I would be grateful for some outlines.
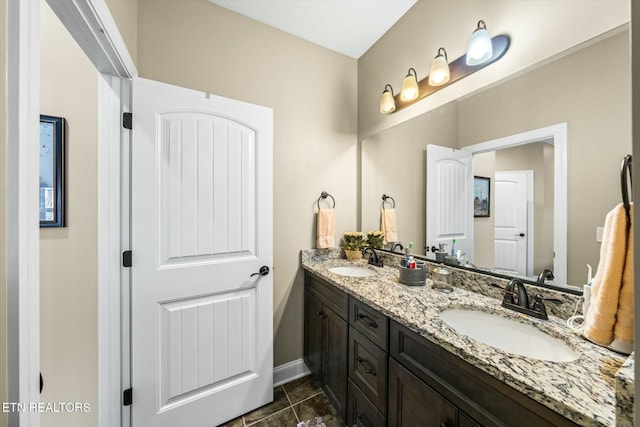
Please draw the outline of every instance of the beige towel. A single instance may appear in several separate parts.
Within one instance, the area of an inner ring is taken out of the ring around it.
[[[328,209],[320,208],[318,212],[317,221],[317,237],[316,246],[318,249],[327,248],[333,248],[335,245],[335,216],[334,209]]]
[[[584,337],[599,345],[607,346],[613,341],[615,328],[615,338],[623,342],[633,338],[633,267],[632,258],[633,254],[631,238],[627,239],[626,224],[626,215],[623,205],[619,204],[606,216],[597,274],[593,278],[590,306],[585,323]],[[631,259],[626,270],[624,265],[627,259]],[[627,251],[627,240],[629,240],[630,247]]]
[[[384,234],[384,242],[385,244],[398,241],[397,232],[397,224],[396,220],[395,209],[382,209],[381,222],[381,230]]]
[[[633,259],[634,255],[633,246],[633,225],[631,225],[628,236],[628,240],[625,265],[624,267],[616,317],[616,323],[614,329],[614,338],[622,344],[633,345],[634,293],[634,263]],[[633,219],[633,206],[630,207],[630,218]]]

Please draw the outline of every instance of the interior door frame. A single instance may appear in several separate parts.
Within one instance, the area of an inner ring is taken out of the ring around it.
[[[128,145],[128,133],[121,130],[121,113],[129,106],[130,96],[127,80],[137,75],[137,70],[106,4],[98,0],[79,0],[64,2],[47,0],[49,5],[101,74],[99,79],[98,202],[98,229],[99,373],[99,427],[118,425],[127,420],[121,402],[123,380],[129,360],[123,326],[128,310],[122,310],[120,299],[127,275],[120,266],[120,255],[128,233],[128,156],[122,148]],[[11,402],[39,402],[40,347],[39,342],[39,207],[37,197],[28,195],[37,194],[39,162],[39,139],[38,124],[40,109],[40,3],[29,1],[7,2],[7,78],[8,82],[7,103],[7,154],[8,158],[7,183],[7,280],[8,318],[7,324],[8,396]],[[9,421],[12,426],[39,427],[40,419],[37,410],[9,413]]]
[[[554,272],[555,280],[561,283],[567,283],[567,220],[568,211],[567,200],[568,193],[567,184],[567,147],[568,143],[567,134],[567,122],[532,130],[468,146],[460,148],[473,154],[493,151],[497,149],[518,146],[537,141],[543,141],[554,144],[554,178],[555,182],[554,201]]]

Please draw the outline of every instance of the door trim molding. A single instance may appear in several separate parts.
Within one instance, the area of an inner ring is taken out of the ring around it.
[[[560,283],[567,283],[567,241],[568,209],[567,200],[568,196],[567,183],[568,178],[567,173],[567,122],[528,131],[468,146],[460,148],[475,154],[491,151],[502,148],[508,148],[538,141],[543,141],[554,145],[554,244],[554,272],[555,280]]]
[[[99,158],[98,179],[98,393],[99,410],[98,421],[100,427],[117,426],[130,426],[130,406],[122,406],[121,398],[123,390],[130,388],[130,352],[128,328],[129,324],[128,302],[129,298],[129,270],[122,267],[120,255],[130,245],[129,232],[129,132],[121,126],[122,112],[129,109],[130,99],[130,80],[103,74],[99,78],[99,111],[98,154]]]
[[[7,202],[7,244],[7,321],[8,401],[27,404],[39,401],[40,342],[39,271],[39,202],[36,196],[39,185],[39,168],[40,52],[40,2],[10,1],[7,5]],[[37,427],[41,424],[37,410],[8,413],[9,425],[24,427]]]
[[[39,207],[37,198],[28,196],[37,192],[39,171],[39,141],[40,51],[40,3],[29,1],[7,2],[7,48],[8,54],[7,77],[8,82],[7,101],[8,160],[7,179],[7,224],[8,372],[8,397],[11,402],[39,402],[39,373],[40,367],[39,329]],[[128,230],[106,228],[113,226],[113,215],[116,211],[119,217],[128,218],[128,211],[123,211],[120,188],[110,179],[128,173],[119,157],[115,158],[112,151],[110,157],[98,159],[99,180],[98,211],[99,231],[99,253],[107,255],[100,258],[98,277],[99,308],[103,309],[99,315],[99,426],[112,426],[111,421],[125,416],[121,404],[121,373],[113,374],[108,370],[113,366],[128,362],[129,356],[118,343],[118,351],[107,346],[114,345],[113,337],[121,337],[121,301],[110,298],[105,301],[104,297],[110,289],[121,286],[121,279],[104,273],[105,266],[112,270],[120,266],[120,251],[108,250],[121,246],[121,233],[128,236]],[[76,0],[72,2],[46,1],[98,70],[122,78],[129,78],[138,75],[135,66],[106,4],[98,0]],[[9,414],[9,425],[24,427],[39,427],[40,419],[37,410]],[[112,129],[111,137],[106,138],[107,133],[100,134],[98,151],[102,153],[120,139],[119,134]],[[120,102],[120,94],[111,90],[104,94],[106,99],[100,101],[101,106]],[[109,316],[104,313],[118,313],[118,316]],[[104,131],[105,122],[99,124]]]

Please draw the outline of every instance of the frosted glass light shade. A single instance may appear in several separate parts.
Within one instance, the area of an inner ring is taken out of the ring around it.
[[[486,25],[484,21],[480,20],[476,29],[472,35],[468,45],[466,56],[466,64],[472,66],[481,64],[490,59],[493,55],[493,47],[491,39],[486,29]]]
[[[440,48],[437,55],[432,62],[432,63],[429,75],[429,86],[440,86],[446,83],[450,80],[450,72],[445,49],[444,48]]]
[[[380,113],[384,114],[388,114],[394,112],[396,107],[393,94],[393,90],[391,86],[387,84],[381,96],[380,101]]]
[[[409,101],[413,100],[417,98],[419,94],[417,79],[417,75],[415,69],[410,68],[408,73],[404,79],[402,85],[401,92],[400,96],[403,101]]]

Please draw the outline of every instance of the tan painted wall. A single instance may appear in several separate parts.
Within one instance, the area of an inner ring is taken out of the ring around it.
[[[398,227],[398,238],[405,246],[412,240],[414,244],[413,253],[424,253],[426,233],[426,194],[424,190],[426,181],[426,144],[434,144],[457,148],[458,126],[457,107],[455,103],[450,103],[435,110],[431,113],[406,122],[364,140],[361,144],[362,220],[362,230],[366,231],[380,228],[380,211],[382,194],[387,194],[396,200],[396,215]]]
[[[0,202],[0,253],[0,402],[7,402],[7,396],[7,280],[6,273],[7,269],[6,234],[6,184],[6,174],[7,170],[6,163],[7,141],[6,112],[6,75],[7,71],[6,54],[7,27],[6,16],[6,1],[1,1],[0,6]],[[5,427],[8,421],[7,414],[0,412],[0,427]]]
[[[473,167],[474,175],[491,178],[490,187],[490,217],[474,217],[474,248],[473,257],[471,261],[474,265],[490,268],[494,268],[494,237],[495,215],[491,214],[495,205],[495,181],[496,159],[496,152],[493,151],[485,153],[481,153],[473,156]]]
[[[602,0],[586,1],[564,0],[545,1],[531,0],[490,0],[480,1],[420,0],[358,60],[358,131],[360,140],[451,101],[516,74],[609,30],[629,22],[630,17],[629,6],[630,0]],[[390,115],[379,114],[379,98],[386,84],[391,84],[397,93],[409,67],[415,67],[419,79],[424,78],[439,47],[445,47],[451,61],[465,54],[468,41],[479,19],[484,19],[491,35],[506,34],[511,37],[511,47],[505,56],[499,61],[465,79],[443,89],[406,109]]]
[[[97,399],[98,366],[97,319],[97,140],[98,75],[95,69],[47,5],[42,1],[41,14],[41,110],[43,114],[66,117],[68,124],[67,155],[67,227],[44,229],[40,231],[41,321],[41,364],[45,385],[41,398],[43,402],[86,402],[91,404],[91,412],[84,414],[63,414],[43,413],[41,419],[42,427],[65,426],[63,427],[97,425],[98,406]]]
[[[137,64],[138,31],[137,30],[138,10],[137,6],[138,0],[106,0],[106,3],[110,11],[128,50],[135,64]]]
[[[138,71],[143,77],[212,93],[273,108],[274,116],[274,361],[276,366],[303,357],[303,284],[299,261],[299,250],[315,247],[314,206],[321,192],[327,190],[336,199],[336,238],[344,231],[354,230],[357,224],[357,190],[358,186],[356,120],[356,61],[212,4],[206,0],[177,1],[163,0],[141,0],[138,12]]]
[[[600,244],[596,242],[596,227],[603,226],[606,213],[620,202],[619,166],[622,157],[631,152],[631,78],[629,66],[629,33],[625,31],[591,46],[460,102],[458,116],[460,121],[459,142],[461,147],[562,122],[568,122],[568,283],[579,284],[586,281],[586,261],[595,267],[598,263]],[[602,78],[594,62],[603,63],[608,61],[617,65],[607,70],[607,84],[594,84]]]

